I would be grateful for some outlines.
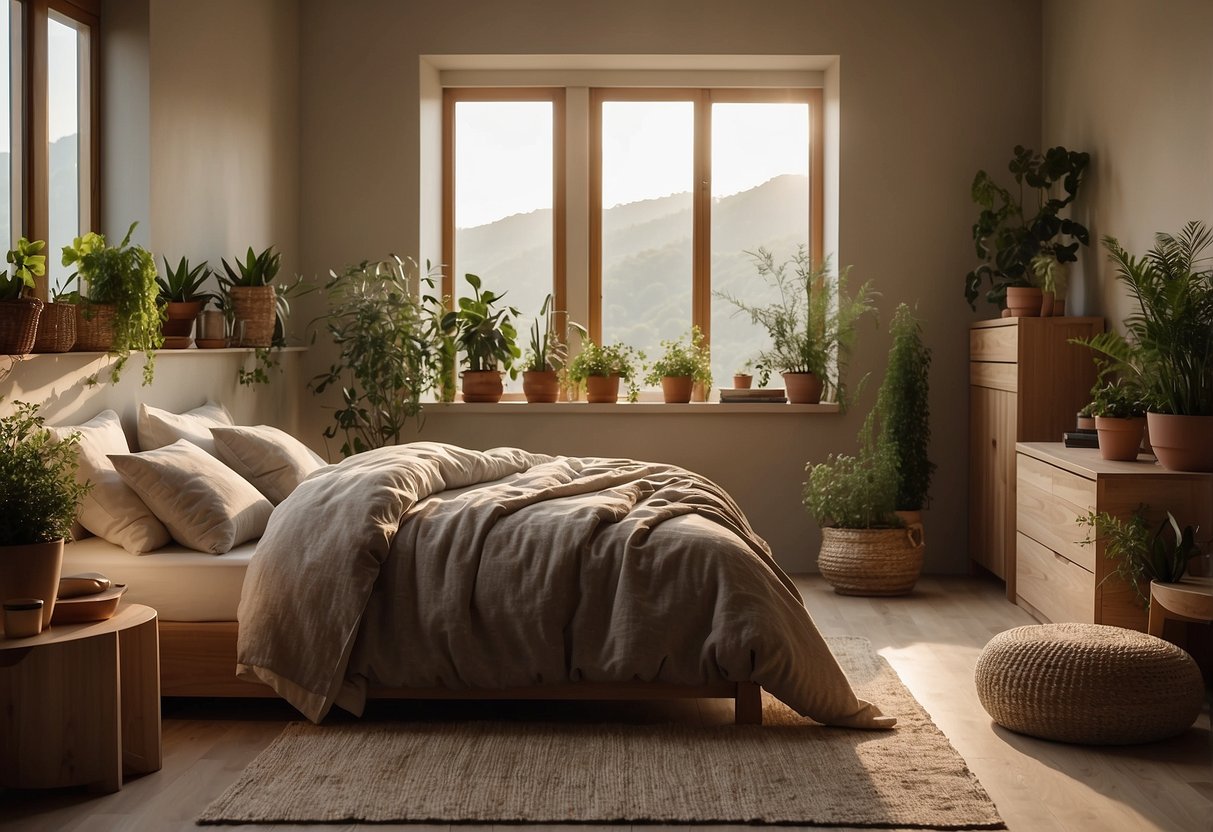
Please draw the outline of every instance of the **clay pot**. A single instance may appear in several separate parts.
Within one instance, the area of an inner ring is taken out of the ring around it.
[[[42,611],[42,628],[49,627],[53,613],[60,579],[64,541],[60,539],[52,542],[0,547],[0,599],[19,598],[30,598],[41,599],[44,603]]]
[[[495,403],[499,402],[503,394],[502,372],[490,370],[488,371],[465,371],[462,375],[462,383],[463,401],[470,403]]]
[[[1139,453],[1146,422],[1144,417],[1124,419],[1097,416],[1095,420],[1101,457],[1107,460],[1135,461]]]
[[[1213,472],[1213,416],[1191,416],[1164,414],[1151,412],[1147,414],[1150,440],[1153,452],[1164,469],[1176,471]]]
[[[1066,300],[1063,298],[1055,298],[1053,303],[1052,316],[1057,317],[1065,317],[1065,312]]]
[[[1007,287],[1006,294],[1006,306],[1010,312],[1009,317],[1040,317],[1043,302],[1041,289],[1034,287]]]
[[[689,376],[666,376],[661,380],[664,399],[665,403],[690,403],[694,384],[693,378]]]
[[[736,389],[750,389],[751,387],[753,377],[749,374],[735,374],[733,377],[733,387]]]
[[[1096,430],[1095,417],[1078,415],[1076,418],[1076,430]]]
[[[162,331],[165,338],[164,347],[170,349],[188,348],[190,342],[194,324],[204,305],[203,301],[173,302],[166,303],[165,311],[166,317],[162,327]]]
[[[587,402],[592,403],[616,403],[619,397],[620,377],[616,376],[590,376],[586,378],[586,386]]]
[[[559,383],[558,374],[554,371],[524,371],[523,376],[523,390],[528,403],[553,403],[557,401],[559,390]]]
[[[792,373],[786,372],[782,374],[789,403],[798,404],[815,404],[820,403],[823,386],[823,381],[814,373]]]
[[[1052,317],[1055,313],[1055,293],[1051,291],[1042,290],[1041,294],[1042,300],[1040,310],[1040,317]]]

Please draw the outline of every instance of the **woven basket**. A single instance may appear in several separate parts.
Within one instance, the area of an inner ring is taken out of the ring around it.
[[[76,313],[74,304],[64,303],[49,303],[44,306],[39,321],[36,338],[33,347],[34,353],[61,353],[70,351],[76,339]]]
[[[276,319],[276,289],[272,286],[244,287],[234,286],[228,290],[232,304],[233,316],[233,326],[232,330],[233,346],[265,348],[271,346]]]
[[[822,543],[817,562],[821,574],[833,587],[836,593],[846,595],[881,596],[906,594],[912,590],[921,572],[924,548],[921,523],[904,528],[884,529],[852,529],[827,527],[822,529]]]
[[[24,355],[31,352],[36,336],[37,325],[43,305],[42,301],[32,298],[22,298],[14,300],[0,301],[0,354],[11,355]]]
[[[113,326],[116,319],[116,308],[113,304],[83,303],[75,305],[76,319],[76,339],[73,351],[90,351],[107,352],[112,348],[114,337]]]
[[[1185,731],[1201,713],[1205,690],[1198,665],[1185,651],[1161,639],[1132,630],[1096,624],[1064,623],[1018,627],[997,635],[986,645],[976,665],[975,682],[980,702],[995,722],[1015,732],[1051,740],[1094,745],[1129,744],[1160,740]]]

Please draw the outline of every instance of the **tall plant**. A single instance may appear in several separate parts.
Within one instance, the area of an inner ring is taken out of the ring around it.
[[[406,423],[422,416],[421,395],[436,385],[441,367],[438,319],[441,301],[426,291],[434,289],[436,272],[427,266],[427,274],[421,275],[416,263],[393,255],[391,259],[377,262],[364,261],[339,273],[332,271],[324,289],[328,297],[328,310],[313,323],[321,322],[338,349],[338,358],[327,371],[316,376],[308,386],[318,395],[333,387],[341,391],[342,403],[334,412],[334,423],[324,430],[326,440],[342,436],[341,454],[345,456],[399,442]]]
[[[15,400],[12,412],[0,419],[0,546],[23,545],[50,542],[69,537],[79,504],[91,485],[76,480],[78,433],[58,441],[45,426],[37,404]]]

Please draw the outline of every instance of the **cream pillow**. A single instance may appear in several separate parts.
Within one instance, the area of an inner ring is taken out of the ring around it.
[[[118,415],[114,410],[106,410],[81,426],[59,426],[49,428],[60,440],[77,431],[80,435],[77,451],[78,466],[76,476],[80,482],[89,481],[94,485],[82,501],[78,516],[79,523],[90,532],[135,554],[156,550],[170,542],[169,532],[137,494],[123,480],[109,459],[108,454],[126,454],[130,449]]]
[[[322,458],[293,436],[275,427],[263,426],[216,427],[211,429],[219,459],[247,480],[275,505],[280,503],[311,473],[326,464]]]
[[[109,456],[117,471],[164,524],[177,542],[195,550],[221,555],[242,542],[261,537],[274,507],[259,492],[231,469],[190,442],[183,439],[165,447],[141,453]]]
[[[145,451],[153,450],[170,445],[181,439],[186,439],[215,457],[216,451],[210,428],[221,426],[230,426],[234,424],[231,416],[222,404],[208,403],[182,414],[176,414],[140,403],[137,431],[140,450]]]

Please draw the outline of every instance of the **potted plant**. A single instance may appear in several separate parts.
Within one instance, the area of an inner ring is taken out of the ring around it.
[[[753,377],[752,373],[753,365],[753,360],[747,360],[733,375],[733,385],[734,389],[750,389],[753,382]]]
[[[569,365],[569,374],[573,381],[586,384],[587,399],[588,403],[614,403],[618,400],[621,381],[628,383],[628,401],[635,402],[638,398],[639,391],[636,381],[638,371],[637,366],[644,358],[643,354],[628,345],[618,344],[603,346],[588,341]]]
[[[77,299],[77,339],[74,350],[105,351],[119,357],[111,372],[111,380],[117,382],[132,350],[143,350],[146,356],[142,383],[150,385],[154,372],[154,351],[162,346],[161,311],[156,301],[158,293],[156,266],[150,251],[129,241],[138,223],[132,223],[122,241],[116,246],[107,245],[105,236],[92,231],[74,239],[71,245],[63,247],[62,265],[76,267]]]
[[[976,254],[981,263],[966,275],[965,295],[972,309],[984,283],[990,283],[985,297],[991,303],[1011,309],[1011,316],[1039,316],[1042,300],[1040,287],[1032,285],[1032,280],[1044,263],[1033,269],[1033,260],[1041,255],[1061,265],[1076,261],[1079,246],[1089,244],[1089,232],[1082,224],[1058,215],[1076,196],[1089,163],[1089,154],[1072,151],[1060,146],[1048,149],[1043,155],[1022,146],[1016,146],[1008,168],[1017,186],[1015,193],[1002,187],[984,170],[979,170],[971,186],[971,197],[981,210],[971,230]],[[1025,205],[1025,186],[1033,193],[1036,205]],[[1053,193],[1059,185],[1061,193]]]
[[[233,346],[267,348],[273,344],[276,330],[281,330],[280,320],[288,313],[286,296],[272,284],[280,268],[281,255],[271,246],[256,254],[250,245],[243,262],[235,256],[235,267],[222,258],[224,273],[217,275],[226,307],[230,307]]]
[[[1201,554],[1201,547],[1194,541],[1198,528],[1191,525],[1182,528],[1170,511],[1153,534],[1147,516],[1150,506],[1142,505],[1127,519],[1105,512],[1089,511],[1086,515],[1078,517],[1078,522],[1091,530],[1083,543],[1089,545],[1104,543],[1104,555],[1118,562],[1114,573],[1133,588],[1142,606],[1149,606],[1149,582],[1174,583],[1183,579],[1190,560]]]
[[[437,337],[440,300],[426,292],[434,287],[435,272],[431,269],[421,276],[415,261],[395,257],[377,262],[364,261],[331,274],[324,288],[328,302],[326,312],[312,323],[320,323],[331,338],[339,354],[328,370],[314,377],[308,387],[319,396],[331,387],[340,391],[341,401],[324,433],[326,440],[342,436],[341,455],[345,456],[400,442],[402,430],[409,420],[422,418],[421,395],[435,385],[440,368]],[[421,287],[422,295],[413,290],[414,280]]]
[[[547,294],[538,316],[531,325],[530,344],[524,363],[523,388],[527,403],[554,403],[558,397],[560,384],[559,373],[567,364],[568,359],[567,330],[574,330],[584,337],[588,334],[582,325],[570,321],[565,325],[566,332],[562,333],[553,324],[554,311],[552,294]]]
[[[27,290],[32,290],[36,284],[34,278],[45,274],[45,256],[39,254],[45,246],[45,242],[40,240],[32,242],[21,236],[16,248],[8,251],[6,259],[10,269],[0,274],[0,354],[15,355],[24,355],[32,352],[36,338],[38,322],[44,306],[40,300],[26,296]]]
[[[1190,221],[1178,235],[1157,233],[1154,245],[1144,257],[1132,256],[1111,236],[1103,241],[1117,267],[1117,276],[1136,301],[1139,308],[1124,321],[1125,334],[1110,330],[1082,342],[1110,361],[1110,369],[1142,391],[1142,399],[1150,404],[1147,417],[1150,442],[1160,464],[1168,470],[1213,472],[1213,263],[1204,252],[1213,240],[1213,233],[1202,223]]]
[[[852,295],[847,291],[849,268],[832,275],[829,258],[817,267],[810,264],[806,248],[801,245],[791,259],[776,265],[771,252],[762,247],[752,253],[760,279],[776,290],[780,300],[769,305],[757,306],[723,292],[714,293],[731,303],[768,331],[772,345],[758,355],[758,366],[782,371],[789,403],[816,403],[824,399],[846,407],[845,370],[855,341],[857,321],[866,313],[876,311],[872,303],[875,295],[869,280]]]
[[[80,502],[90,486],[76,480],[76,433],[59,441],[45,426],[37,404],[15,401],[9,415],[0,418],[0,539],[0,598],[30,597],[43,600],[42,625],[48,627],[53,612],[60,575],[64,539],[70,536]]]
[[[202,287],[213,273],[206,261],[192,267],[185,257],[181,258],[176,268],[172,267],[165,256],[164,260],[165,272],[164,277],[157,277],[159,300],[165,310],[165,320],[162,327],[165,348],[188,348],[194,323],[207,303],[216,297],[213,293],[202,291]]]
[[[508,372],[515,379],[517,372],[512,363],[522,354],[516,343],[516,331],[512,320],[520,314],[515,307],[495,308],[503,296],[482,287],[481,277],[466,273],[465,278],[473,290],[473,296],[458,298],[458,309],[446,313],[441,320],[441,330],[452,336],[468,367],[463,374],[463,397],[465,402],[499,402],[503,393],[502,372]]]
[[[709,347],[705,344],[703,334],[698,326],[693,326],[688,339],[664,340],[660,343],[664,353],[647,368],[645,379],[647,385],[661,384],[665,403],[688,403],[691,399],[694,387],[697,383],[705,391],[710,388],[712,380]]]
[[[1034,279],[1034,284],[1040,287],[1042,294],[1042,302],[1040,310],[1040,317],[1064,317],[1066,301],[1065,297],[1068,287],[1069,264],[1058,261],[1052,251],[1043,251],[1031,260],[1031,268]]]
[[[1133,461],[1137,459],[1146,425],[1147,406],[1139,388],[1123,379],[1109,379],[1095,388],[1090,408],[1095,422],[1101,457],[1108,460]]]

